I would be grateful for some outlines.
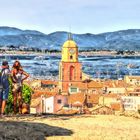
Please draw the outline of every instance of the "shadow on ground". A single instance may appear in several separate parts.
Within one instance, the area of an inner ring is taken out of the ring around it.
[[[10,121],[4,122],[6,121],[0,121],[0,140],[45,140],[46,137],[53,136],[69,136],[73,134],[74,133],[70,130],[64,128],[51,126],[46,124],[41,123],[37,123],[23,122]]]

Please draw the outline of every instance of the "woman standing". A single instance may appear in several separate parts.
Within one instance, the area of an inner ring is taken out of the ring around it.
[[[13,83],[13,88],[12,90],[14,98],[14,112],[16,115],[17,111],[17,98],[18,100],[18,106],[20,115],[22,112],[22,89],[23,81],[29,77],[29,75],[23,70],[21,65],[19,61],[15,61],[13,65],[12,72],[11,70],[11,75]]]
[[[0,84],[1,88],[0,95],[0,106],[1,110],[0,111],[1,115],[3,115],[5,110],[6,104],[7,99],[8,101],[9,89],[10,84],[9,81],[9,77],[10,73],[9,66],[7,61],[3,61],[2,64],[2,68],[0,78],[0,82],[1,86]]]

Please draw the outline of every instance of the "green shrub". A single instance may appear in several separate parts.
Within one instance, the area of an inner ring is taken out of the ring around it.
[[[27,104],[30,104],[31,96],[31,95],[33,92],[33,91],[28,85],[24,84],[22,90],[22,92],[23,102]]]
[[[30,104],[31,96],[31,94],[34,92],[32,90],[28,85],[24,84],[23,83],[22,92],[23,103]],[[5,113],[6,111],[6,114],[14,112],[13,111],[14,105],[13,104],[13,100],[12,87],[12,83],[11,79],[9,79],[10,83],[10,89],[8,99],[6,106]]]

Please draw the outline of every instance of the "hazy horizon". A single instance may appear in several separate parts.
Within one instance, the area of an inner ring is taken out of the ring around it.
[[[68,32],[70,31],[58,30],[60,31],[55,31],[48,33],[43,32],[39,30],[26,28],[24,29],[16,27],[6,26],[0,26],[0,28],[3,27],[12,28],[16,28],[24,31],[28,30],[32,31],[36,31],[46,34],[46,35],[49,34],[56,32]],[[87,34],[88,33],[97,35],[100,34],[112,32],[122,31],[129,30],[133,30],[133,29],[119,29],[121,30],[110,31],[98,33],[87,32],[81,33],[76,32],[72,32],[70,33],[77,34]],[[140,30],[140,28],[138,29],[139,28],[136,29],[135,27],[134,30],[139,30]]]

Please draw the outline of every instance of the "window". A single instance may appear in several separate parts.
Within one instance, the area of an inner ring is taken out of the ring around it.
[[[124,107],[128,109],[132,109],[133,107],[133,105],[129,104],[125,104]]]
[[[77,88],[73,87],[72,86],[70,91],[73,92],[77,92]]]
[[[96,93],[96,90],[92,90],[92,93]]]
[[[62,102],[61,98],[60,100],[59,98],[57,101],[58,104],[61,104]]]
[[[73,56],[71,54],[70,59],[73,59]]]
[[[74,80],[74,70],[75,72],[74,68],[75,70],[74,66],[70,66],[70,71],[69,78],[70,80]]]

